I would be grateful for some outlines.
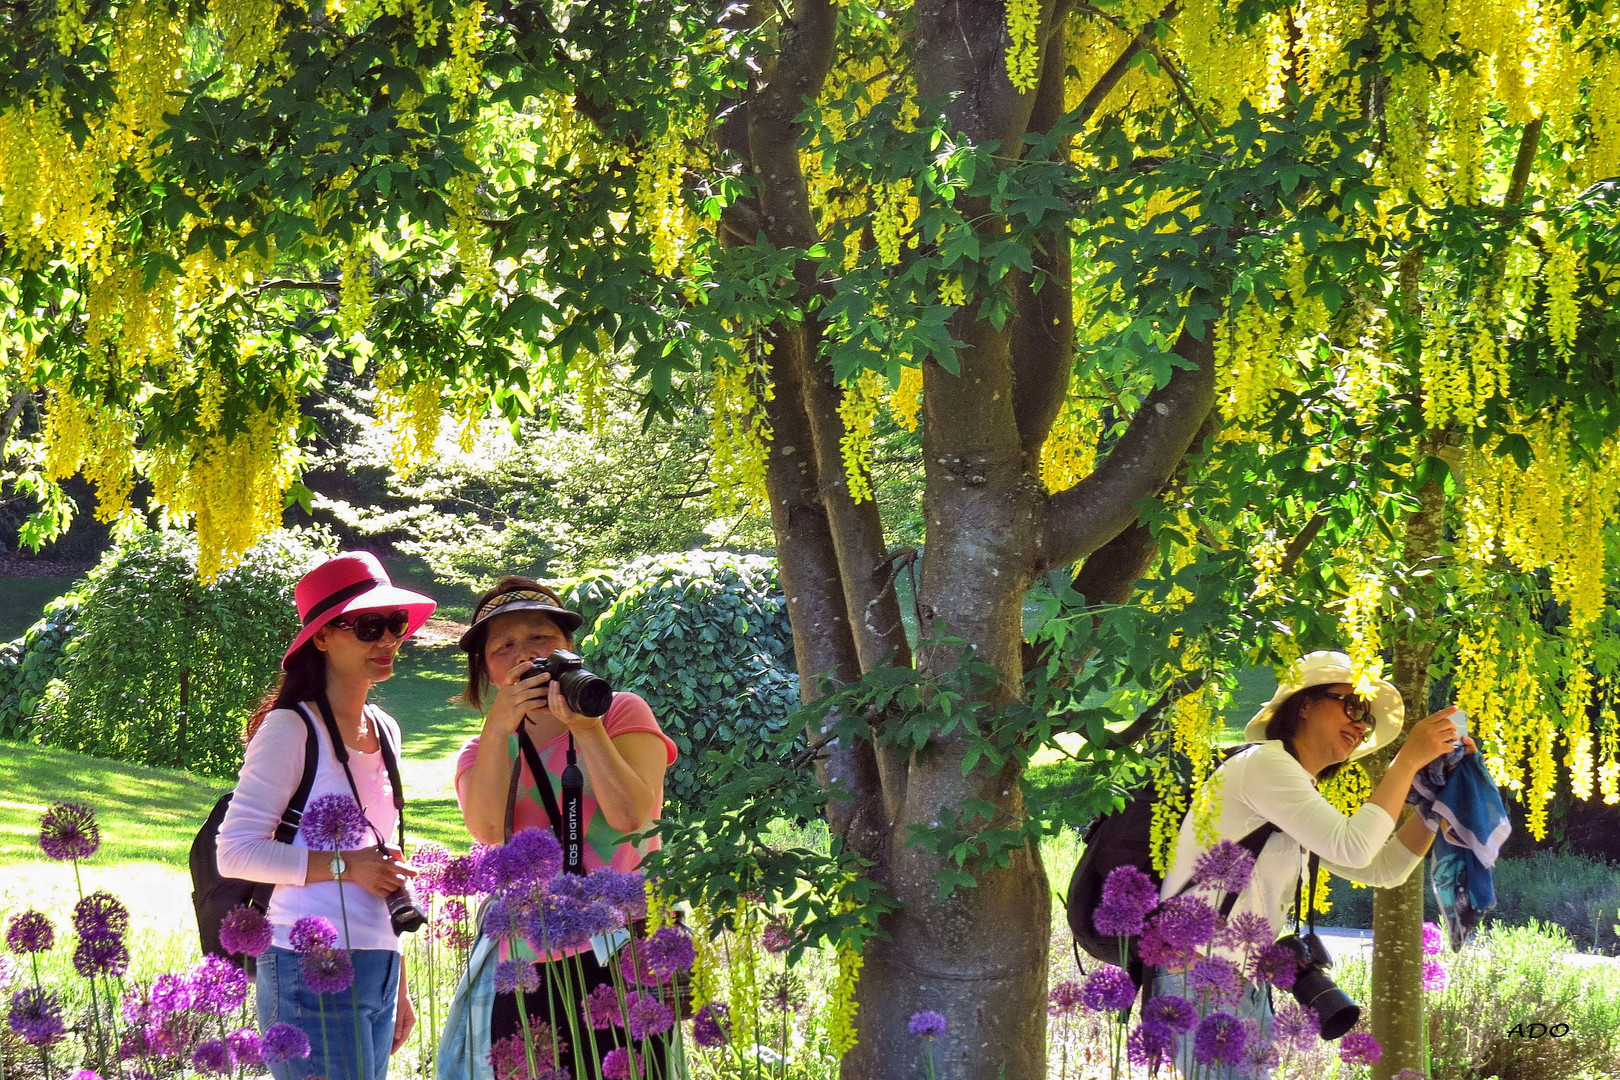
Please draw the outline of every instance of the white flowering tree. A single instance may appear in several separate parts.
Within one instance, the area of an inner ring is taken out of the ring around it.
[[[945,0],[754,3],[347,0],[344,4],[88,2],[0,9],[0,339],[10,400],[36,399],[46,420],[15,469],[36,491],[79,469],[96,484],[102,517],[123,512],[140,482],[148,507],[195,524],[210,575],[280,520],[313,425],[301,406],[330,362],[364,368],[406,460],[429,445],[445,412],[469,425],[574,393],[588,420],[614,370],[632,370],[650,411],[691,407],[694,374],[711,386],[711,477],[730,500],[769,502],[806,695],[834,679],[815,774],[848,890],[827,916],[842,933],[845,1070],[851,1078],[922,1074],[907,1018],[927,1009],[946,1019],[933,1051],[955,1077],[1043,1076],[1050,891],[1036,841],[1057,820],[1108,801],[1107,783],[1059,806],[1028,804],[1020,780],[1031,753],[1074,730],[1101,777],[1163,716],[1176,744],[1204,763],[1233,668],[1346,641],[1361,671],[1392,665],[1412,713],[1425,712],[1432,677],[1451,673],[1497,776],[1540,806],[1556,782],[1556,743],[1577,793],[1615,797],[1615,650],[1606,542],[1614,516],[1615,176],[1620,155],[1620,10],[1595,0],[1496,3]],[[1387,1047],[1378,1076],[1421,1063],[1414,886],[1380,906],[1373,1030]],[[888,547],[870,482],[873,423],[883,409],[921,440],[926,558]],[[912,651],[894,584],[905,574],[924,645]],[[1048,617],[1028,641],[1021,615],[1037,585]]]

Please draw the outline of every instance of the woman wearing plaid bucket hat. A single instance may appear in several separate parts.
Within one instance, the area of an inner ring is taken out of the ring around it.
[[[1397,740],[1405,713],[1399,692],[1383,678],[1357,678],[1347,654],[1323,650],[1306,655],[1244,729],[1249,745],[1228,758],[1209,781],[1220,794],[1215,819],[1216,840],[1257,845],[1253,870],[1231,903],[1226,925],[1249,927],[1247,940],[1218,936],[1214,952],[1248,978],[1237,1000],[1219,1006],[1269,1032],[1272,1016],[1269,988],[1259,976],[1258,958],[1284,934],[1303,881],[1316,861],[1336,875],[1367,885],[1390,888],[1407,880],[1434,840],[1419,815],[1397,828],[1398,818],[1418,771],[1459,742],[1455,707],[1448,706],[1412,725],[1379,785],[1355,813],[1347,815],[1328,802],[1315,786],[1345,765]],[[1216,882],[1190,887],[1195,865],[1211,846],[1199,842],[1196,815],[1189,813],[1181,826],[1173,862],[1162,884],[1160,896],[1197,895],[1219,909],[1228,893]],[[1352,1004],[1330,1017],[1328,997],[1313,1002],[1325,1037],[1338,1038],[1360,1013]],[[1160,968],[1155,991],[1196,1001],[1201,996],[1189,986],[1190,972]],[[1186,1075],[1192,1075],[1194,1049],[1188,1036],[1176,1055]],[[1222,1079],[1240,1074],[1232,1068],[1202,1066],[1199,1075]],[[1265,1075],[1264,1063],[1251,1062],[1248,1075]],[[1473,753],[1475,744],[1465,736],[1459,740]]]
[[[564,847],[565,868],[583,873],[603,867],[630,872],[659,844],[656,837],[631,841],[662,814],[664,774],[678,752],[640,695],[598,684],[599,701],[573,700],[551,676],[530,663],[574,648],[574,636],[584,620],[544,584],[511,575],[480,597],[470,626],[459,642],[468,657],[464,701],[485,713],[481,732],[465,744],[456,765],[455,788],[472,839],[494,846],[526,828],[552,829]],[[595,990],[612,982],[613,959],[604,964],[592,942],[540,956],[522,939],[503,939],[491,952],[496,960],[518,959],[534,966],[533,984],[541,989],[520,998],[532,1022],[579,1014],[580,1004]],[[596,1031],[587,1026],[578,1034],[582,1046],[562,1047],[559,1063],[572,1077],[596,1076],[604,1059],[626,1038],[620,1026]],[[489,1046],[520,1034],[524,1027],[517,993],[490,993],[488,1001],[468,989],[469,1008],[487,1009]],[[666,1033],[651,1035],[640,1076],[652,1080],[665,1076]],[[561,821],[576,820],[577,843],[570,841]],[[610,952],[623,939],[597,938],[595,944]],[[440,1065],[457,1057],[441,1043]],[[472,1060],[483,1060],[488,1045],[473,1048]]]
[[[375,555],[355,551],[332,556],[301,578],[294,591],[302,626],[283,656],[280,681],[249,722],[244,764],[217,837],[217,868],[226,877],[274,885],[265,912],[272,928],[271,946],[254,965],[260,1028],[287,1022],[302,1030],[313,1052],[268,1066],[275,1080],[383,1080],[389,1057],[407,1038],[415,1021],[401,962],[400,930],[415,928],[407,917],[415,909],[402,889],[413,874],[394,840],[401,831],[402,796],[397,781],[401,733],[394,719],[366,700],[372,687],[392,676],[399,646],[427,620],[436,603],[424,595],[395,587]],[[332,924],[353,968],[353,993],[323,992],[307,983],[295,924],[316,918]],[[361,808],[360,840],[347,850],[334,851],[322,838],[356,830],[331,828],[311,839],[310,829],[321,830],[317,802],[328,795],[352,798]],[[303,788],[308,745],[317,749],[307,790]],[[306,794],[298,815],[288,810],[299,790]]]

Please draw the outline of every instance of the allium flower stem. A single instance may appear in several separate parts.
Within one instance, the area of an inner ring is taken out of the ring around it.
[[[352,977],[349,988],[355,1030],[356,1076],[363,1070],[364,1056],[362,1049],[363,1039],[357,990]],[[344,947],[352,962],[353,954],[350,936],[350,929],[347,919],[345,893],[342,876],[338,874],[337,881],[340,904],[340,914],[343,927]]]
[[[521,982],[516,988],[516,1003],[523,1035],[523,1040],[526,1064],[528,1075],[532,1078],[538,1076],[538,1071],[534,1053],[533,1041],[525,998]]]

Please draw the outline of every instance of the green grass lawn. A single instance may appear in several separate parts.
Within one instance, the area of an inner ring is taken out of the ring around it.
[[[0,605],[0,641],[8,641],[21,636],[40,616],[44,605],[69,589],[80,579],[76,576],[24,577],[2,579],[6,598]]]

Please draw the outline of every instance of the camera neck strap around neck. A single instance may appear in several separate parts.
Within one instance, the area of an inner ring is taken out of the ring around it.
[[[1306,923],[1311,934],[1315,934],[1314,919],[1315,913],[1313,904],[1315,888],[1321,858],[1319,854],[1310,852],[1307,862],[1307,870],[1300,880],[1295,911],[1295,935],[1299,934],[1302,921]]]
[[[336,721],[327,695],[323,692],[315,699],[336,758],[343,771],[356,803],[364,815],[365,802],[361,797],[350,767],[348,750]],[[388,739],[383,725],[373,717],[380,751],[389,780],[397,817],[399,850],[404,851],[404,800],[402,782],[396,754]],[[366,822],[381,846],[386,847],[387,840],[366,815]]]
[[[551,787],[550,777],[528,732],[526,719],[518,726],[517,737],[520,750],[562,850],[564,871],[578,875],[583,875],[583,774],[578,764],[576,748],[572,734],[568,736],[565,767],[560,775],[561,805]],[[511,835],[518,781],[516,762],[514,763],[507,813],[507,835]]]

